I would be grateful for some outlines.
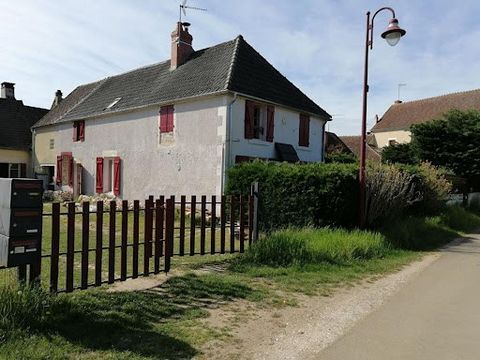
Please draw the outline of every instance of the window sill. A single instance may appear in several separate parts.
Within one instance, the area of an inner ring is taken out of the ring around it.
[[[307,152],[312,152],[312,149],[309,147],[300,146],[296,146],[296,150]]]
[[[269,146],[273,144],[273,142],[267,142],[266,140],[254,139],[248,139],[248,143],[254,145],[265,146]]]

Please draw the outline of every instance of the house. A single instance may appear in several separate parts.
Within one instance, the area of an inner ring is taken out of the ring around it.
[[[32,139],[30,127],[46,114],[49,110],[24,105],[23,101],[15,99],[15,83],[3,82],[0,86],[0,178],[7,178],[30,177],[33,175],[31,167],[31,151]]]
[[[367,136],[366,151],[366,161],[381,162],[381,154],[378,148],[374,142],[374,138],[370,135]],[[341,141],[347,146],[354,155],[358,158],[360,157],[361,136],[340,136]]]
[[[240,36],[233,40],[194,52],[188,23],[178,23],[172,34],[171,59],[78,87],[74,90],[33,127],[35,150],[35,168],[38,173],[54,170],[58,187],[73,189],[75,194],[111,193],[126,199],[141,199],[150,194],[198,194],[219,195],[224,192],[227,169],[238,162],[256,158],[268,159],[295,158],[292,153],[302,162],[322,162],[324,129],[331,116],[310,99],[277,70]]]
[[[464,110],[480,110],[480,89],[449,94],[441,96],[412,101],[406,102],[396,101],[378,121],[371,130],[378,148],[382,148],[386,146],[398,143],[408,143],[411,139],[410,127],[415,124],[423,123],[434,119],[441,118],[443,114],[453,109]]]

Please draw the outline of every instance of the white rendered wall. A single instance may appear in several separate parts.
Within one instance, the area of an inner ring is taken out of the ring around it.
[[[246,98],[238,97],[236,101],[232,106],[232,136],[231,143],[230,164],[234,164],[236,155],[263,158],[275,158],[276,154],[274,146],[275,142],[290,144],[294,146],[301,161],[310,162],[317,162],[322,161],[323,143],[324,139],[323,132],[323,128],[324,120],[314,117],[310,117],[310,143],[309,147],[302,147],[298,145],[299,137],[299,119],[300,113],[280,106],[275,106],[275,115],[274,138],[273,142],[268,142],[256,139],[245,139],[244,132],[245,106]]]
[[[72,123],[37,129],[35,139],[36,166],[56,163],[56,156],[63,152],[72,152],[75,162],[83,164],[83,192],[87,194],[95,194],[96,158],[118,156],[122,159],[121,170],[121,184],[120,197],[124,199],[144,199],[150,195],[220,195],[222,180],[222,156],[225,137],[226,104],[227,98],[223,96],[218,96],[195,101],[175,104],[173,141],[160,144],[158,133],[159,121],[159,106],[120,114],[85,120],[85,142],[72,142]],[[55,152],[45,149],[49,138],[55,138]]]
[[[411,133],[410,131],[406,131],[400,130],[400,131],[378,132],[373,133],[375,137],[377,144],[378,148],[382,148],[388,146],[389,144],[389,140],[394,140],[398,143],[402,144],[405,143],[409,143],[411,140]]]
[[[32,176],[31,165],[31,160],[30,153],[27,151],[18,150],[0,149],[0,163],[10,163],[14,164],[18,163],[22,163],[26,164],[27,170],[27,175],[28,177]]]

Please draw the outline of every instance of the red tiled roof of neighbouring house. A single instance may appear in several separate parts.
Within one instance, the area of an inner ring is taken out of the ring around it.
[[[347,147],[353,152],[355,156],[359,158],[360,154],[360,150],[361,138],[360,136],[340,136],[340,138]],[[367,143],[366,152],[366,156],[367,160],[374,161],[378,162],[381,161],[381,154],[372,146]]]
[[[480,89],[468,91],[448,94],[446,95],[418,100],[401,103],[396,103],[392,105],[378,122],[374,126],[371,131],[374,132],[381,132],[403,130],[408,130],[411,125],[422,123],[441,117],[445,113],[452,109],[465,110],[475,109],[480,111]]]

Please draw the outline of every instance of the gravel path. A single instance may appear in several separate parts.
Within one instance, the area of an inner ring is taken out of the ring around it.
[[[413,279],[426,268],[438,259],[440,254],[429,255],[397,272],[386,276],[372,282],[366,282],[348,289],[337,290],[332,297],[301,297],[299,307],[289,307],[275,311],[269,310],[255,310],[254,316],[248,320],[233,332],[233,341],[219,347],[214,344],[205,349],[205,358],[212,359],[230,359],[277,360],[318,358],[318,353],[330,345],[351,328],[360,320],[382,305],[391,295],[395,293],[407,282]],[[228,317],[220,310],[217,314],[213,313],[210,321],[216,326],[229,321]]]

